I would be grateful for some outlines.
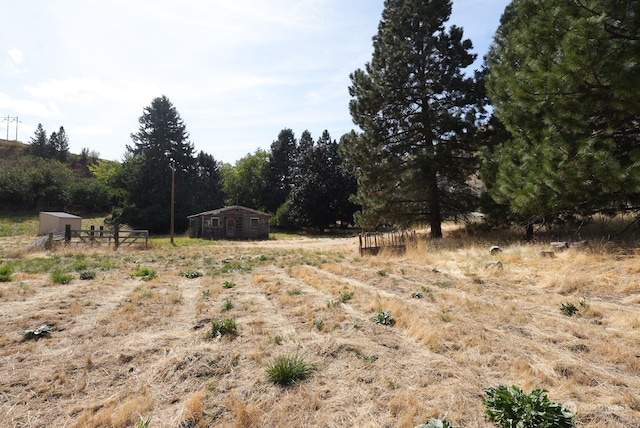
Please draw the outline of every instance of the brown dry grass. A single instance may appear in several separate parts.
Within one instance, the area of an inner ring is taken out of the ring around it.
[[[52,284],[48,274],[23,273],[17,268],[12,282],[0,284],[0,368],[0,427],[130,427],[151,416],[151,427],[345,427],[409,427],[446,414],[457,427],[491,427],[483,417],[482,388],[505,384],[548,389],[550,398],[574,408],[582,427],[640,427],[640,258],[608,251],[568,250],[552,258],[540,258],[544,245],[504,244],[502,253],[491,257],[486,243],[453,237],[434,243],[423,243],[404,254],[359,258],[356,239],[308,239],[168,248],[159,245],[149,250],[120,249],[117,253],[100,248],[72,247],[52,253],[26,253],[28,237],[0,238],[2,260],[19,262],[30,258],[85,255],[87,261],[108,259],[115,268],[98,272],[94,280],[82,281],[77,278],[67,285]],[[317,368],[310,380],[288,389],[268,383],[264,366],[278,357],[298,354]],[[236,318],[240,333],[236,338],[205,339],[211,319]],[[21,332],[46,322],[55,326],[50,338],[25,342]],[[142,266],[154,269],[159,277],[147,282],[127,277]],[[393,328],[376,324],[371,319],[381,310],[390,311],[397,322]],[[571,318],[560,312],[562,303],[576,303],[580,312]],[[204,276],[190,280],[178,274],[189,269],[201,270]],[[341,290],[355,293],[346,304],[337,303]],[[503,268],[485,266],[487,260],[500,261]],[[228,298],[234,307],[222,312]],[[237,286],[224,289],[225,280]]]

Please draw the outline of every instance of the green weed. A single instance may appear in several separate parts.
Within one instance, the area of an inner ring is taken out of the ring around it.
[[[206,337],[209,338],[219,338],[226,335],[231,336],[236,336],[238,333],[238,329],[236,321],[233,317],[229,319],[219,319],[212,322],[211,329],[207,332]]]
[[[540,427],[571,428],[577,425],[573,420],[573,414],[567,410],[560,404],[549,401],[546,395],[546,390],[536,389],[527,395],[516,386],[499,385],[498,387],[484,388],[485,396],[483,400],[486,410],[486,417],[497,425],[504,428],[519,427]]]
[[[181,273],[180,272],[180,276],[190,279],[198,278],[203,276],[202,272],[200,272],[196,270],[188,270]]]
[[[85,270],[80,272],[79,276],[81,280],[90,280],[95,279],[96,275],[96,272],[92,270]]]
[[[578,309],[575,304],[569,302],[561,304],[561,312],[565,315],[570,316],[568,317],[572,316],[578,312]]]
[[[149,281],[157,277],[157,275],[156,271],[150,268],[140,268],[139,270],[132,274],[133,277],[137,277],[144,281]]]
[[[12,280],[12,276],[14,272],[13,267],[10,265],[5,265],[1,267],[0,268],[0,282],[11,282]]]
[[[224,303],[222,307],[222,312],[225,312],[230,310],[234,308],[235,306],[231,300],[230,298],[227,298]]]
[[[305,360],[297,355],[296,356],[280,357],[273,362],[267,365],[266,369],[268,380],[275,384],[283,386],[290,386],[306,379],[314,372],[314,366],[304,361]]]
[[[54,283],[61,284],[66,284],[70,283],[73,279],[73,276],[59,269],[56,269],[51,275],[51,279]]]
[[[237,285],[234,283],[229,281],[225,281],[223,284],[223,288],[228,289],[234,288]]]
[[[377,314],[376,315],[372,320],[376,323],[387,326],[392,326],[395,324],[395,320],[392,316],[390,311],[382,311]]]

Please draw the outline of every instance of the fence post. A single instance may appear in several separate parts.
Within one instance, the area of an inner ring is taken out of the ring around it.
[[[117,222],[114,226],[114,242],[115,248],[113,249],[117,250],[119,246],[119,234],[120,226]]]
[[[71,240],[71,226],[70,224],[66,224],[65,227],[65,234],[64,241],[65,239],[65,244],[69,244]]]
[[[92,225],[90,227],[90,239],[92,243],[95,241],[95,227],[96,226]]]
[[[48,250],[52,250],[53,248],[54,238],[54,234],[50,232],[48,235],[48,237],[45,247]]]

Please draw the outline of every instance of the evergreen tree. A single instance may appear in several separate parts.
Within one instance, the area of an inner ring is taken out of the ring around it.
[[[505,10],[487,58],[490,72],[487,80],[488,92],[497,116],[511,135],[509,140],[495,147],[484,167],[494,171],[495,180],[487,183],[495,200],[508,205],[519,215],[558,217],[577,214],[590,214],[599,210],[626,209],[640,202],[640,84],[637,77],[640,73],[640,19],[640,3],[634,0],[514,0]]]
[[[463,70],[474,62],[475,56],[469,52],[472,47],[471,41],[463,39],[463,30],[455,26],[444,29],[451,13],[451,2],[447,0],[386,0],[377,33],[373,40],[374,51],[371,63],[351,74],[350,109],[353,120],[364,132],[356,138],[349,138],[343,152],[358,179],[358,193],[355,199],[364,209],[357,220],[363,226],[387,223],[402,225],[427,221],[431,227],[431,237],[438,238],[442,236],[441,224],[443,216],[471,209],[471,192],[467,182],[476,165],[473,155],[478,96],[474,79],[464,75]]]
[[[196,158],[196,180],[193,192],[193,212],[200,212],[208,210],[220,208],[224,205],[224,196],[222,182],[221,164],[216,161],[213,156],[204,152],[200,151]]]
[[[175,182],[175,226],[177,231],[187,228],[187,216],[191,214],[192,191],[196,177],[194,150],[184,123],[175,107],[165,95],[154,99],[150,106],[144,108],[143,114],[139,119],[140,126],[137,133],[130,135],[134,144],[127,147],[124,165],[128,195],[126,206],[119,220],[130,225],[156,231],[168,231],[170,222],[172,174]]]
[[[55,145],[51,145],[55,148],[55,157],[61,162],[66,162],[68,157],[69,151],[69,144],[68,137],[64,128],[61,125],[55,139]]]
[[[265,195],[265,208],[269,211],[274,213],[287,199],[291,190],[291,181],[295,164],[297,149],[297,143],[294,132],[290,129],[284,128],[279,134],[277,140],[272,143],[268,159],[268,164],[265,177],[266,184]]]
[[[41,123],[39,123],[33,136],[30,140],[30,144],[31,154],[36,157],[47,158],[48,156],[48,141],[46,133]]]
[[[289,204],[289,217],[299,226],[310,227],[322,230],[328,226],[335,224],[337,220],[342,220],[343,225],[351,222],[356,206],[348,200],[350,194],[355,193],[355,178],[343,168],[339,151],[339,146],[336,141],[331,139],[329,132],[325,130],[315,145],[307,148],[298,160],[297,167],[297,172],[294,176]]]

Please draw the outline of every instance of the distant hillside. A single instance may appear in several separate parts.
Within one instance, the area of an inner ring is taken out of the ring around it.
[[[30,155],[30,149],[29,145],[18,141],[11,141],[3,139],[0,139],[0,159],[9,161],[18,159]],[[87,165],[79,154],[69,153],[66,165],[73,173],[77,180],[87,179],[93,177]]]

